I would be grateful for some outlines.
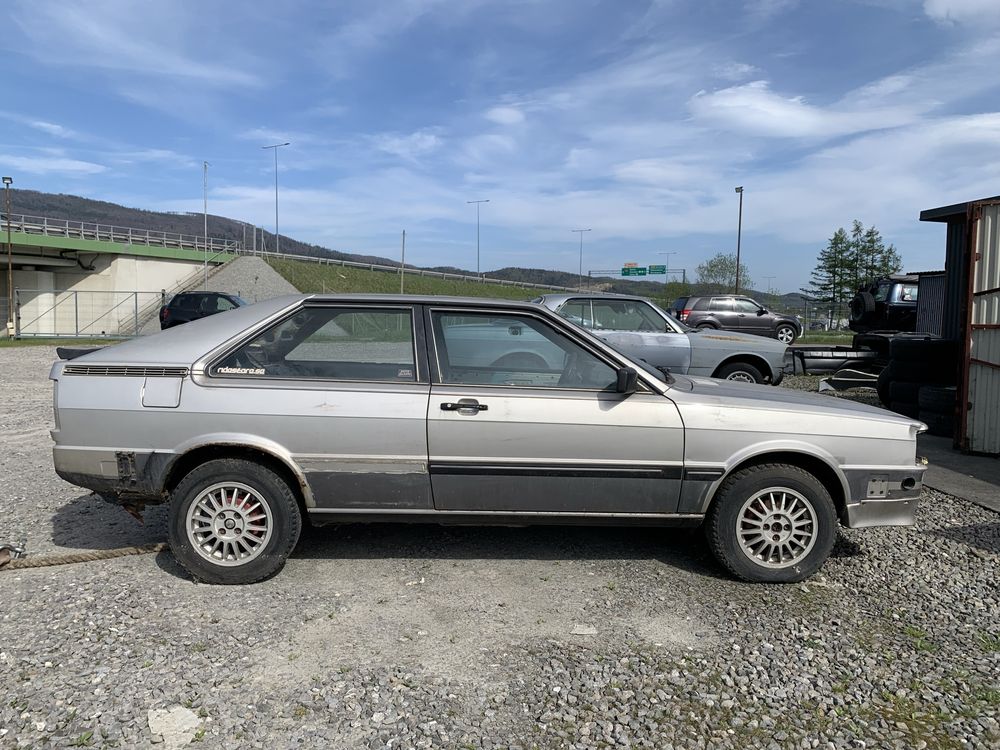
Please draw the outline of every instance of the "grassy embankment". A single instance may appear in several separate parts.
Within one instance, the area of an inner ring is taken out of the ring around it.
[[[850,346],[855,334],[851,331],[813,331],[808,332],[799,339],[795,340],[795,344],[807,344],[837,346]]]
[[[270,259],[269,263],[278,273],[303,293],[399,293],[399,274],[357,268],[290,260],[278,260]],[[408,294],[469,296],[524,300],[529,300],[545,292],[545,289],[520,287],[470,281],[424,277],[407,273],[404,280],[404,292]]]
[[[0,348],[8,348],[32,346],[74,346],[78,347],[95,346],[102,346],[116,343],[120,343],[123,339],[77,339],[37,338],[33,337],[18,339],[10,339],[5,337],[0,339]]]

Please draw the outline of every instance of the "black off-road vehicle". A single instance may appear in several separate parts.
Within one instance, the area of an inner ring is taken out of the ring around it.
[[[850,303],[850,316],[849,327],[856,332],[863,333],[874,331],[888,331],[911,332],[915,330],[919,278],[915,275],[897,274],[874,280],[860,289]]]

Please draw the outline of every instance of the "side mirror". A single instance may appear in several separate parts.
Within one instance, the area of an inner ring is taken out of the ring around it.
[[[638,373],[634,368],[628,367],[617,369],[617,376],[616,391],[626,395],[630,395],[636,392],[638,384]]]
[[[763,308],[759,308],[756,315],[761,316],[767,314],[768,314],[768,310]]]

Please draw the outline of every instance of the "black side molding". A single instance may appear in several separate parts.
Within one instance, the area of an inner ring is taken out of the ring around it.
[[[66,347],[57,347],[56,352],[60,360],[72,360],[76,358],[87,354],[92,353],[104,348],[103,346],[91,347],[75,347],[70,346]]]

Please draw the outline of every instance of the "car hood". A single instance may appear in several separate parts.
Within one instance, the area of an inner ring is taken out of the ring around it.
[[[763,409],[776,412],[790,412],[849,417],[853,417],[904,426],[925,427],[920,421],[877,407],[830,395],[799,391],[788,388],[759,385],[708,378],[676,375],[670,390],[678,392],[678,402],[710,404],[749,409]]]

